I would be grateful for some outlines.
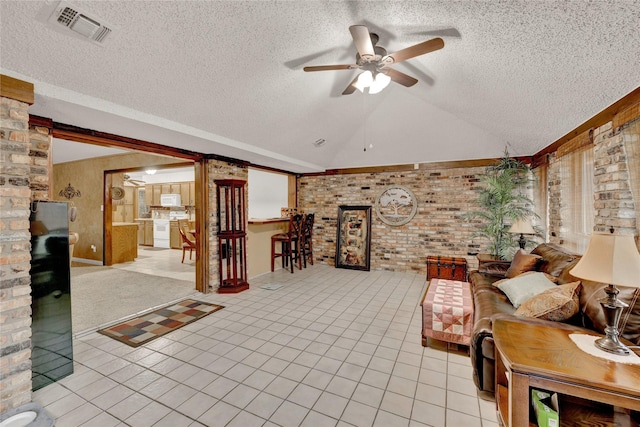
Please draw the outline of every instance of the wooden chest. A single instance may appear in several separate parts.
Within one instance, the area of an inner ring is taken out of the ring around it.
[[[431,280],[433,278],[437,278],[462,281],[467,282],[467,262],[465,258],[459,258],[440,256],[427,256],[427,280]]]

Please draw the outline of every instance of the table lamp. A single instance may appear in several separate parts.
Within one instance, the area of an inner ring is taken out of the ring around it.
[[[617,299],[618,290],[615,286],[640,287],[640,256],[632,235],[616,235],[611,228],[611,234],[592,234],[585,254],[570,272],[574,277],[609,284],[604,290],[607,296],[599,301],[603,308],[606,323],[605,332],[606,336],[595,341],[595,346],[604,351],[620,355],[630,355],[630,350],[619,341],[618,323],[623,309],[629,305]]]
[[[511,226],[508,231],[511,233],[519,233],[520,235],[518,242],[521,249],[524,249],[526,244],[526,238],[523,236],[526,234],[532,235],[537,233],[533,228],[530,222],[527,218],[518,218]]]

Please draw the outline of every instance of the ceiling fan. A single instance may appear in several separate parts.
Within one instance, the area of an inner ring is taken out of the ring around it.
[[[124,183],[127,184],[134,186],[141,186],[145,184],[145,181],[133,179],[128,174],[124,174]]]
[[[419,80],[390,67],[394,64],[428,53],[444,48],[444,41],[440,38],[436,38],[405,48],[389,55],[383,47],[377,45],[379,38],[377,34],[369,32],[368,28],[363,25],[354,25],[349,27],[357,51],[355,64],[350,64],[315,66],[304,67],[304,71],[308,72],[338,70],[345,70],[360,69],[364,70],[349,84],[342,94],[347,95],[353,93],[356,89],[363,91],[368,86],[370,94],[380,92],[391,80],[406,87],[414,86]]]

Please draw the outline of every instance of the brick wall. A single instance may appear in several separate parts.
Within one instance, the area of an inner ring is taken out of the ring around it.
[[[618,232],[633,234],[637,228],[638,208],[640,200],[635,200],[631,186],[629,170],[629,155],[636,156],[635,164],[640,164],[640,149],[630,155],[625,149],[624,141],[625,137],[633,141],[638,141],[637,127],[631,132],[621,133],[620,128],[640,117],[640,105],[635,105],[615,116],[613,121],[593,130],[590,136],[593,140],[594,154],[594,204],[595,212],[594,231],[604,232],[613,226]],[[549,221],[549,239],[551,243],[562,244],[561,232],[562,222],[560,207],[562,203],[560,165],[560,159],[552,153],[549,157],[548,172]],[[585,144],[585,134],[581,134],[563,146],[563,152],[569,151],[572,146],[580,146]]]
[[[622,134],[612,127],[612,123],[607,124],[595,130],[594,135],[594,164],[595,220],[594,225],[595,231],[603,232],[613,227],[619,232],[625,234],[635,234],[637,217],[633,195],[630,185],[627,158]]]
[[[375,205],[376,198],[389,185],[401,185],[411,189],[418,201],[417,215],[407,224],[400,226],[389,226],[378,219],[373,208],[372,217],[371,269],[426,272],[426,256],[431,255],[465,257],[471,267],[477,266],[476,253],[487,251],[487,243],[484,239],[471,237],[475,230],[474,226],[461,218],[464,213],[478,209],[474,203],[479,188],[478,175],[484,173],[484,167],[433,170],[421,169],[415,171],[312,176],[300,177],[298,184],[298,206],[306,212],[315,213],[314,238],[314,257],[323,263],[334,265],[336,244],[337,211],[339,205]]]
[[[30,183],[29,136],[28,113],[29,104],[2,97],[0,109],[0,297],[0,413],[31,401],[31,352],[30,347],[31,327],[30,248],[29,215],[31,194]]]
[[[51,155],[52,151],[52,139],[49,128],[43,126],[31,125],[29,131],[29,141],[30,187],[32,191],[32,200],[51,200],[52,178],[53,171]]]
[[[218,228],[217,211],[216,186],[214,181],[220,179],[231,179],[248,180],[248,167],[217,160],[209,160],[207,165],[208,169],[208,188],[207,225],[209,245],[209,251],[207,255],[207,261],[209,265],[209,276],[208,281],[210,290],[215,290],[220,286],[219,273],[218,244],[217,232]],[[245,188],[246,208],[248,212],[248,186]]]
[[[478,266],[474,254],[487,251],[487,242],[479,238],[472,238],[473,230],[460,216],[476,208],[473,202],[477,197],[477,177],[484,172],[484,168],[469,168],[430,170],[420,170],[403,173],[398,172],[311,176],[300,177],[298,185],[298,204],[304,211],[316,213],[316,224],[314,228],[314,250],[316,259],[333,266],[336,246],[337,206],[342,205],[374,205],[377,195],[389,184],[406,186],[414,192],[419,202],[418,213],[412,221],[404,226],[392,227],[381,222],[373,212],[372,229],[371,268],[401,271],[424,271],[426,255],[444,255],[466,257],[471,268]],[[634,106],[615,117],[614,121],[590,132],[585,132],[563,146],[560,154],[593,141],[595,169],[594,175],[595,231],[607,231],[612,225],[619,232],[633,234],[637,227],[637,207],[640,201],[634,199],[629,172],[629,155],[639,156],[639,150],[630,155],[625,149],[624,137],[638,142],[639,135],[619,132],[621,127],[640,116],[640,106]],[[562,244],[562,236],[560,155],[550,154],[547,173],[548,219],[548,236],[551,243]],[[622,122],[619,117],[624,117],[627,122]]]

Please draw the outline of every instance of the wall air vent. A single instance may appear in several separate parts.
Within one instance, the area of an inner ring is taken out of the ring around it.
[[[55,9],[49,20],[50,26],[57,31],[63,30],[66,34],[73,34],[78,37],[88,39],[96,44],[102,45],[102,44],[112,31],[112,27],[99,18],[91,17],[87,13],[68,3],[61,1]]]
[[[313,142],[313,145],[316,147],[320,147],[326,143],[326,140],[322,138],[319,139]]]

